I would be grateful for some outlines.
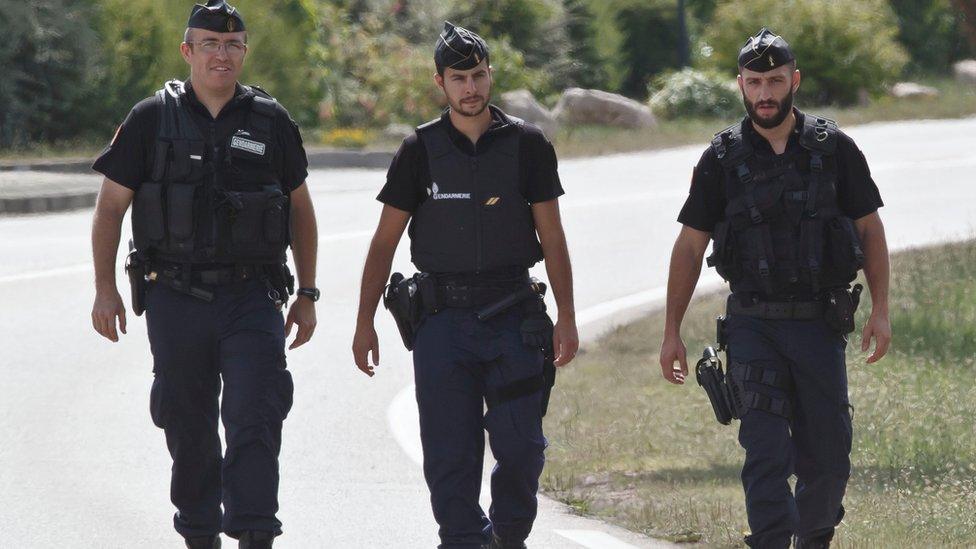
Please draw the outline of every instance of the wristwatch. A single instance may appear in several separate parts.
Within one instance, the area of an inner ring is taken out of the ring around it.
[[[314,288],[299,288],[296,295],[308,297],[311,301],[316,302],[320,299],[320,289],[312,287]]]

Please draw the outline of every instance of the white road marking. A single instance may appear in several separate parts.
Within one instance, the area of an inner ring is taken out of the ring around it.
[[[394,437],[403,450],[418,465],[423,465],[423,453],[420,440],[419,417],[415,396],[415,386],[410,384],[400,391],[393,399],[388,409],[387,418],[389,426]]]
[[[553,531],[559,535],[589,549],[639,549],[635,546],[624,542],[606,533],[593,530],[567,530],[557,529]]]
[[[83,263],[74,265],[0,276],[0,284],[36,280],[34,279],[53,277],[90,272],[94,269],[92,263]],[[373,231],[367,230],[362,231],[358,231],[320,235],[319,242],[333,242],[347,240],[352,240],[370,237],[373,235]]]
[[[51,277],[89,272],[93,270],[93,266],[89,263],[70,266],[16,274],[0,276],[0,284],[25,281],[29,281],[41,278]]]

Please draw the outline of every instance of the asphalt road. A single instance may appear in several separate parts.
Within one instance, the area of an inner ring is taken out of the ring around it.
[[[116,345],[98,337],[91,328],[89,316],[93,294],[89,236],[91,211],[0,219],[0,427],[0,547],[181,547],[181,541],[171,529],[168,490],[169,461],[162,432],[151,425],[148,410],[151,364],[143,319],[129,317],[129,333]],[[412,376],[409,354],[401,347],[392,321],[380,310],[381,364],[376,377],[370,380],[353,367],[350,351],[362,262],[381,207],[373,198],[385,178],[382,170],[314,171],[309,179],[320,226],[319,328],[313,340],[287,357],[296,382],[295,406],[284,428],[280,514],[285,532],[277,547],[433,547],[437,533],[416,453],[415,424],[409,393]],[[609,323],[620,322],[661,302],[670,248],[679,227],[674,220],[687,191],[691,170],[703,146],[562,162],[560,170],[567,194],[561,201],[575,271],[578,314],[584,338],[596,337]],[[892,249],[972,237],[976,228],[976,119],[867,125],[849,130],[866,155],[886,203],[882,212]],[[595,521],[572,516],[561,505],[545,501],[529,544],[534,547],[584,547],[599,548],[654,547],[656,542]],[[394,268],[412,273],[403,245]],[[703,281],[714,288],[715,276],[708,272]],[[648,375],[656,377],[657,365],[648,364]]]

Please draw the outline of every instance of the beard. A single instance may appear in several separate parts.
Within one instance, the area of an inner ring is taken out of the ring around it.
[[[478,99],[478,102],[469,102],[462,104],[460,100],[456,101],[448,97],[448,101],[452,111],[462,116],[469,117],[476,117],[482,114],[487,108],[491,98],[491,93],[489,90],[487,97],[477,96],[470,97],[464,99]]]
[[[794,99],[794,94],[792,88],[785,98],[781,101],[770,100],[753,103],[749,102],[743,95],[743,103],[746,109],[748,115],[754,124],[764,129],[772,129],[782,124],[792,110]],[[777,111],[771,117],[767,118],[760,117],[757,112],[757,109],[763,106],[777,107]]]

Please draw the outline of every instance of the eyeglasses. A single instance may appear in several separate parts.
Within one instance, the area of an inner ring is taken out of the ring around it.
[[[217,54],[222,48],[228,56],[234,57],[238,57],[243,55],[247,49],[247,45],[245,43],[238,41],[221,42],[217,40],[206,40],[195,42],[189,42],[189,44],[199,46],[202,51],[207,54]]]

